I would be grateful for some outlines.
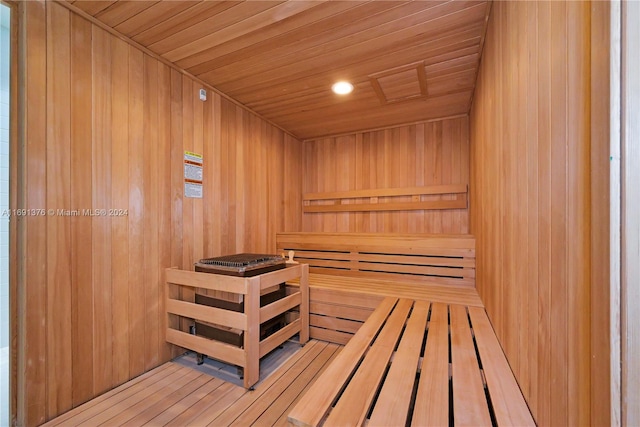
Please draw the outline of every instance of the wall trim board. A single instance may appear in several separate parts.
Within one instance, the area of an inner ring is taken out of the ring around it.
[[[18,164],[20,160],[18,156],[18,137],[22,123],[18,118],[18,98],[19,94],[18,87],[19,82],[18,47],[18,28],[19,4],[14,1],[0,0],[0,4],[9,7],[11,11],[10,25],[11,35],[10,47],[11,51],[10,64],[10,113],[9,142],[10,146],[9,171],[10,175],[9,202],[9,208],[14,210],[18,205],[19,189],[17,185]],[[17,277],[19,272],[16,267],[18,258],[17,237],[18,230],[17,221],[9,221],[9,227],[9,397],[9,417],[11,425],[16,423],[17,406],[18,330],[17,318],[18,312],[18,296]]]
[[[637,24],[640,20],[640,2],[623,2],[621,12],[622,21],[621,54],[621,173],[621,221],[622,225],[621,238],[621,341],[622,345],[621,412],[622,425],[640,425],[640,406],[637,401],[640,390],[640,325],[637,320],[640,315],[640,247],[640,188],[638,184],[640,180],[640,127],[640,58],[637,54],[637,47],[640,43],[640,28]]]
[[[235,104],[296,139],[301,140],[295,134],[280,126],[243,104],[212,86],[171,62],[131,39],[109,26],[70,3],[63,0],[51,0],[79,15],[108,32],[140,50],[146,54],[178,71],[184,75],[197,82],[209,90],[216,93],[227,100]]]
[[[609,226],[610,238],[610,268],[609,275],[610,293],[609,312],[610,324],[610,398],[611,402],[610,419],[610,425],[617,426],[621,425],[622,417],[622,392],[621,377],[622,371],[621,310],[621,178],[621,82],[622,6],[620,0],[611,0],[610,5],[610,47],[609,66],[610,114],[609,144],[610,154],[609,179],[610,202],[609,209],[610,222]]]

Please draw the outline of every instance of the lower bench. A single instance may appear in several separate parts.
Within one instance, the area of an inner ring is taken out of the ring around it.
[[[288,421],[297,426],[352,426],[431,425],[536,425],[512,373],[483,308],[390,297],[386,297],[379,305],[344,348],[289,414]]]

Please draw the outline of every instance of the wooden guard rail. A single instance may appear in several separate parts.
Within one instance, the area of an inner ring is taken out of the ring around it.
[[[419,235],[397,234],[341,233],[302,233],[287,232],[277,233],[276,240],[278,252],[294,251],[296,261],[309,264],[311,272],[349,277],[357,277],[392,280],[416,283],[434,283],[450,285],[475,286],[475,238],[470,235]]]
[[[196,304],[191,301],[170,298],[171,292],[167,292],[166,307],[167,314],[193,320],[197,320],[244,331],[244,342],[242,348],[228,344],[196,336],[168,326],[166,330],[166,341],[171,343],[244,368],[244,388],[250,388],[259,380],[259,359],[299,332],[301,345],[309,340],[309,306],[308,265],[298,264],[279,270],[249,278],[235,277],[181,270],[173,268],[166,269],[167,286],[179,286],[194,289],[198,288],[241,295],[244,301],[244,313]],[[299,291],[260,308],[260,295],[262,291],[284,282],[299,278]],[[275,333],[260,341],[260,324],[292,309],[299,306],[299,317]]]
[[[383,211],[428,210],[459,209],[466,209],[468,205],[467,193],[468,189],[466,184],[457,184],[453,185],[445,185],[418,187],[395,188],[314,193],[304,193],[303,198],[303,213],[342,212]],[[424,200],[423,196],[436,196],[453,195],[455,199]],[[410,201],[404,200],[399,202],[398,197],[411,197]]]

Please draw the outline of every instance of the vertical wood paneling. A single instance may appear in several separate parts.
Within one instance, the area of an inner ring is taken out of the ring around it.
[[[72,403],[71,274],[71,238],[70,217],[57,214],[57,209],[64,209],[70,206],[70,117],[71,110],[70,89],[70,15],[68,11],[47,3],[47,121],[47,139],[46,152],[48,189],[46,199],[46,209],[55,209],[56,215],[47,215],[47,237],[46,256],[48,268],[47,281],[47,347],[46,352],[47,362],[47,413],[60,413],[72,408]]]
[[[192,151],[201,155],[203,154],[203,103],[199,99],[197,93],[200,88],[199,85],[194,83],[192,87],[193,117],[193,140]],[[203,226],[203,199],[193,199],[193,221],[192,225],[193,233],[193,263],[205,256],[203,249],[204,245],[202,232]]]
[[[144,342],[145,324],[144,313],[145,291],[144,276],[142,267],[144,262],[144,141],[143,137],[144,125],[143,53],[129,47],[129,143],[128,147],[129,163],[129,205],[128,209],[129,253],[129,364],[129,376],[134,377],[144,372],[145,356]]]
[[[591,21],[590,4],[586,2],[568,2],[567,7],[567,36],[568,66],[567,97],[572,100],[571,108],[568,108],[568,161],[569,191],[567,203],[568,228],[567,239],[570,246],[567,262],[570,267],[568,273],[568,301],[572,302],[569,306],[567,316],[570,320],[567,333],[569,353],[568,366],[568,407],[581,409],[569,412],[569,425],[588,425],[591,420],[590,390],[591,386],[590,373],[590,359],[583,356],[590,353],[590,316],[588,308],[591,304],[590,299],[590,286],[584,286],[585,282],[590,284],[591,258],[591,237],[589,229],[591,225],[591,212],[590,195],[591,191],[590,168],[591,133],[590,50],[590,29]],[[589,141],[589,144],[580,144],[575,141]],[[599,97],[595,102],[602,102]]]
[[[181,154],[182,157],[185,151],[194,151],[193,143],[194,145],[193,102],[193,82],[184,75],[182,78],[182,131],[183,151]],[[194,198],[184,198],[182,205],[182,223],[183,227],[182,231],[183,249],[182,265],[189,266],[193,264],[195,249],[193,243],[193,212]]]
[[[533,414],[539,423],[550,421],[551,367],[550,339],[552,332],[552,326],[550,313],[552,280],[551,271],[551,196],[552,192],[551,181],[551,150],[550,145],[551,135],[550,131],[551,125],[550,103],[551,99],[550,45],[551,41],[550,34],[551,6],[549,2],[543,2],[538,5],[537,13],[538,39],[537,51],[538,59],[538,126],[539,198],[538,216],[539,230],[538,268],[539,274],[539,292],[538,303],[540,323],[538,329],[538,398],[539,412]],[[537,98],[533,93],[533,99]]]
[[[159,288],[159,307],[157,311],[159,331],[157,335],[158,355],[159,360],[163,361],[171,358],[171,346],[164,341],[164,331],[167,327],[168,317],[164,311],[163,301],[166,299],[167,287],[162,285],[165,281],[164,273],[166,266],[171,265],[171,232],[171,207],[172,185],[171,164],[171,72],[169,67],[163,64],[158,64],[158,130],[157,155],[158,167],[157,171],[158,187],[158,227],[156,231],[158,235],[158,255],[156,266],[158,272]]]
[[[18,410],[17,417],[18,423],[26,425],[38,425],[47,420],[47,369],[49,364],[47,356],[47,274],[48,270],[47,255],[47,219],[37,216],[28,216],[18,220],[18,260],[25,260],[18,267],[18,313],[22,313],[22,324],[18,323],[18,347],[22,352],[18,358]],[[45,2],[20,2],[19,6],[20,62],[23,89],[20,95],[20,112],[24,120],[19,132],[24,145],[24,152],[18,154],[25,166],[18,173],[23,184],[19,186],[20,198],[28,209],[47,208],[47,161],[46,157],[47,129],[47,97],[42,95],[47,92],[47,28]]]
[[[145,348],[144,369],[146,371],[157,365],[159,361],[158,343],[159,339],[159,298],[160,294],[158,286],[159,280],[158,257],[159,232],[158,223],[158,129],[159,125],[158,116],[158,62],[145,54],[143,60],[144,84],[143,92],[144,102],[144,113],[143,154],[144,158],[143,173],[144,199],[143,205],[144,217],[143,236],[144,234],[143,282],[145,290],[145,298],[144,302],[147,315],[145,318],[144,329]]]
[[[24,168],[18,171],[24,208],[54,210],[52,215],[21,218],[18,243],[19,299],[21,318],[19,337],[19,419],[23,425],[37,425],[168,360],[179,351],[164,342],[164,331],[167,320],[164,310],[165,286],[163,272],[166,267],[191,268],[199,258],[244,251],[275,252],[275,232],[301,229],[302,143],[212,91],[205,103],[198,99],[199,84],[55,3],[37,1],[20,4],[23,47],[20,58],[25,77],[22,104],[24,127],[22,131]],[[204,199],[183,198],[183,158],[185,149],[204,155]]]
[[[308,141],[303,144],[303,193],[436,185],[443,184],[468,184],[469,172],[468,118],[456,118],[389,129]],[[302,220],[302,231],[422,233],[441,233],[464,234],[469,232],[468,209],[414,212],[318,213],[304,213]],[[425,201],[435,196],[423,196]]]
[[[525,96],[529,100],[527,109],[522,111],[526,125],[525,131],[526,139],[526,150],[523,154],[527,172],[527,203],[525,224],[523,226],[527,234],[527,256],[529,260],[526,264],[527,291],[524,297],[529,301],[539,301],[539,227],[538,214],[539,204],[538,133],[538,59],[535,54],[531,55],[525,50],[522,68],[525,74],[524,79],[520,83],[525,85]],[[537,380],[539,367],[538,356],[538,340],[539,334],[533,333],[527,336],[522,333],[520,341],[527,359],[522,361],[521,366],[528,372],[521,382],[521,387],[526,390],[529,397],[529,406],[532,412],[536,413],[538,406],[538,390],[539,384]],[[531,51],[536,52],[538,42],[536,5],[533,1],[527,4],[525,38],[521,43],[531,46]],[[525,319],[524,330],[531,330],[541,323],[539,319],[539,307],[538,303],[529,304],[529,309],[525,311]]]
[[[71,36],[71,44],[77,47],[72,51],[71,64],[71,175],[71,209],[79,210],[92,204],[92,163],[91,159],[92,123],[92,66],[91,49],[92,29],[90,23],[75,15],[71,15],[72,31]],[[93,396],[93,365],[94,357],[93,342],[86,337],[92,336],[93,312],[92,261],[92,252],[84,249],[92,246],[92,229],[90,217],[77,216],[71,218],[72,247],[71,251],[79,255],[71,260],[72,270],[72,330],[73,351],[72,356],[73,404],[77,405],[86,401]]]
[[[128,98],[129,82],[129,47],[124,41],[114,40],[111,45],[112,71],[111,91],[112,95],[112,148],[111,155],[112,197],[111,202],[114,209],[129,211],[129,102]],[[130,346],[129,311],[129,217],[119,210],[119,215],[111,218],[112,295],[113,361],[112,372],[114,384],[124,383],[129,377],[129,350]]]
[[[303,176],[303,144],[285,133],[283,147],[283,184],[284,189],[283,202],[276,205],[276,215],[280,216],[282,220],[282,231],[296,231],[302,229],[302,207],[300,201],[303,185],[301,177]],[[274,175],[278,175],[278,171],[274,171]]]
[[[591,165],[592,169],[591,190],[591,277],[592,283],[610,283],[610,267],[608,262],[595,262],[595,260],[609,260],[611,242],[609,232],[610,227],[604,227],[600,224],[611,224],[610,205],[614,196],[610,192],[610,155],[614,154],[610,149],[610,130],[612,126],[609,122],[611,103],[610,87],[611,81],[610,65],[611,49],[611,18],[612,12],[608,3],[595,2],[591,3],[591,46],[591,86],[592,96],[600,101],[591,103]],[[610,304],[603,304],[602,301],[610,301],[614,286],[591,286],[591,324],[592,330],[591,351],[591,399],[592,425],[616,424],[616,420],[612,415],[612,407],[619,406],[619,399],[614,406],[611,392],[614,381],[611,377],[613,355],[608,332],[611,328],[611,313]]]
[[[182,266],[183,241],[182,240],[182,218],[183,170],[182,126],[182,76],[177,70],[171,70],[171,137],[170,142],[171,148],[170,152],[171,160],[171,224],[172,228],[171,249],[171,266],[174,267]]]
[[[236,177],[235,185],[232,191],[242,196],[237,198],[236,205],[236,216],[239,218],[245,218],[245,204],[250,195],[247,190],[252,187],[251,182],[261,175],[261,170],[256,169],[248,170],[244,167],[244,157],[246,148],[254,141],[250,141],[248,145],[243,136],[246,131],[245,127],[249,124],[245,121],[241,110],[235,117],[236,123],[235,127],[238,133],[236,151],[236,159],[235,163]],[[253,222],[249,227],[238,229],[235,238],[234,243],[236,247],[241,246],[245,235],[245,231],[250,232],[254,229],[251,225],[259,219],[255,218]],[[263,213],[264,207],[258,203],[255,207]],[[259,241],[261,236],[255,235],[254,242]],[[262,157],[262,151],[258,149],[257,155]],[[264,135],[254,135],[252,139],[258,137],[264,137]]]
[[[608,403],[593,405],[593,376],[605,375],[593,371],[590,353],[594,348],[594,333],[590,314],[592,289],[592,227],[607,227],[593,222],[591,151],[594,126],[591,120],[592,86],[591,65],[591,4],[587,2],[494,2],[492,9],[471,115],[471,200],[473,205],[470,229],[477,241],[477,286],[493,325],[538,425],[587,425],[606,416]],[[597,352],[608,351],[608,338],[599,335]],[[599,263],[606,263],[606,258],[598,258]],[[608,209],[605,204],[594,209]]]
[[[171,70],[170,104],[171,116],[171,133],[170,146],[171,168],[171,244],[170,263],[171,267],[182,267],[183,263],[183,196],[183,156],[182,127],[183,123],[182,116],[182,76],[177,70]],[[170,296],[175,297],[181,297],[181,291],[174,286],[170,291]],[[179,322],[174,316],[170,319],[172,328],[177,328]],[[178,350],[174,349],[174,355],[177,355]]]
[[[550,342],[551,360],[551,422],[556,425],[569,425],[568,388],[568,350],[568,312],[570,308],[568,298],[568,235],[568,184],[569,178],[567,169],[568,155],[568,140],[567,55],[567,27],[566,3],[551,2],[551,56],[551,98],[550,102],[551,126],[550,144],[551,148],[551,273],[552,280],[551,295],[551,322],[553,329]],[[578,143],[588,143],[588,141],[581,141]]]
[[[111,209],[111,125],[112,121],[111,92],[111,36],[103,30],[94,27],[93,36],[93,68],[101,71],[93,76],[93,119],[92,158],[92,205],[98,214],[92,217],[92,264],[94,299],[93,341],[94,351],[94,393],[99,394],[108,390],[114,385],[112,379],[112,323],[110,319],[112,311],[111,244],[111,220],[103,210]]]

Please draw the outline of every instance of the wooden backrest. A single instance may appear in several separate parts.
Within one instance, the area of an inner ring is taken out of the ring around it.
[[[286,253],[291,250],[295,251],[295,260],[310,265],[310,273],[316,273],[398,280],[406,282],[427,282],[458,285],[475,286],[475,238],[470,235],[440,235],[345,233],[322,233],[283,232],[277,233],[276,240],[278,253]]]

